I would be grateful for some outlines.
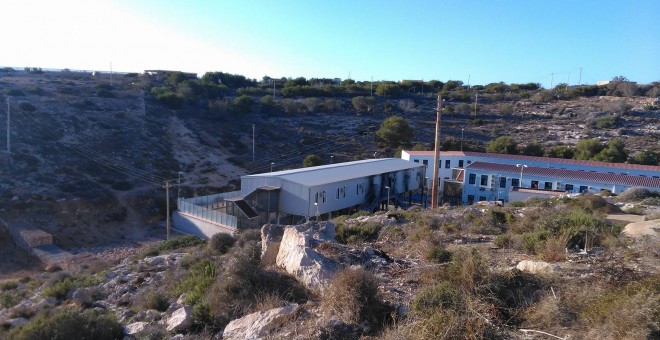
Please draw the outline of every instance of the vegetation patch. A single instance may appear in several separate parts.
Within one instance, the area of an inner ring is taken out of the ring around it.
[[[69,311],[62,311],[56,312],[52,315],[39,317],[25,325],[15,329],[8,333],[8,338],[20,340],[45,339],[58,340],[81,339],[110,340],[119,339],[123,337],[122,325],[110,314],[102,315],[96,313],[90,310],[85,312]]]

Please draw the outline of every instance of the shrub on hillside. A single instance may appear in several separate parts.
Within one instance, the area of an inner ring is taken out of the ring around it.
[[[380,299],[378,292],[378,281],[374,274],[360,268],[358,269],[347,269],[340,272],[333,278],[329,287],[322,296],[322,309],[328,314],[346,323],[352,324],[356,324],[366,321],[372,327],[378,328],[385,324],[391,311],[391,307]]]
[[[452,260],[452,253],[443,247],[439,245],[430,248],[427,253],[426,258],[429,261],[437,263],[446,263]]]
[[[33,105],[27,102],[22,102],[19,104],[19,108],[23,111],[28,112],[32,112],[36,110],[36,107]]]
[[[370,240],[376,239],[381,228],[380,224],[376,222],[366,222],[364,223],[358,223],[354,225],[346,226],[348,225],[337,225],[335,233],[335,237],[338,242],[345,244],[349,243],[353,243]]]
[[[206,243],[206,241],[196,236],[188,235],[169,239],[162,242],[156,246],[152,247],[143,254],[146,256],[155,256],[161,253],[166,251],[195,246]]]
[[[207,249],[214,254],[222,254],[226,253],[235,242],[236,240],[232,235],[225,233],[218,233],[213,236],[209,241],[207,245]]]
[[[63,312],[57,312],[53,315],[40,317],[21,327],[12,330],[8,335],[8,339],[25,340],[40,339],[61,340],[80,339],[109,340],[119,339],[123,337],[122,325],[111,315],[100,315],[93,311],[80,312],[74,311],[65,311]]]
[[[623,202],[627,202],[631,201],[640,200],[650,196],[651,192],[647,189],[643,187],[633,187],[624,191],[618,195],[617,200]]]

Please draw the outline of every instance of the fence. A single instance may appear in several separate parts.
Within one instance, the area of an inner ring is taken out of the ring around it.
[[[179,198],[177,202],[179,212],[201,219],[236,229],[238,227],[237,218],[228,214],[213,210],[214,208],[218,208],[223,200],[227,198],[239,196],[240,192],[238,190],[234,192],[224,193],[212,195],[189,198]]]

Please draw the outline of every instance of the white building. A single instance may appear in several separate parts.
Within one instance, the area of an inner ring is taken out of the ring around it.
[[[327,215],[328,219],[336,212],[348,212],[360,210],[373,211],[378,205],[388,201],[395,205],[405,203],[405,195],[423,189],[425,166],[394,158],[365,160],[251,175],[241,176],[241,191],[198,198],[179,199],[179,210],[175,216],[175,227],[189,233],[210,237],[214,233],[232,231],[245,228],[258,227],[266,223],[279,223],[294,224]]]
[[[502,154],[454,151],[440,152],[439,173],[440,192],[443,196],[443,200],[466,203],[480,200],[484,196],[476,192],[467,194],[463,192],[471,185],[469,174],[481,176],[491,176],[486,180],[487,185],[482,186],[482,177],[477,182],[480,188],[501,186],[499,182],[493,182],[507,177],[507,183],[500,193],[513,187],[531,188],[535,186],[539,189],[570,191],[579,191],[581,186],[603,189],[607,189],[617,193],[633,185],[629,185],[630,181],[624,181],[625,177],[638,177],[658,180],[660,176],[660,166],[655,166],[621,163],[611,163],[581,160]],[[434,151],[402,151],[402,159],[425,165],[433,164]],[[516,172],[525,174],[530,171],[536,171],[539,175],[537,180],[523,175],[523,182],[519,184],[520,176],[513,176]],[[428,166],[426,174],[428,188],[432,184],[433,170],[432,166]],[[660,190],[654,186],[655,181],[640,181],[640,185],[652,190]],[[497,200],[498,195],[485,195],[486,200]],[[553,170],[542,176],[539,169]],[[573,187],[566,188],[565,184],[572,184]],[[499,167],[494,165],[508,165],[508,167]],[[482,164],[473,167],[476,162]],[[596,177],[598,181],[590,181]]]

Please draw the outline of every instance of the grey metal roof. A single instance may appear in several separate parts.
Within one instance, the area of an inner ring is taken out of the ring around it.
[[[318,166],[251,175],[244,176],[241,178],[279,178],[287,181],[304,185],[309,187],[332,183],[386,173],[409,169],[423,168],[423,165],[397,158],[386,158],[382,159],[371,159]]]

